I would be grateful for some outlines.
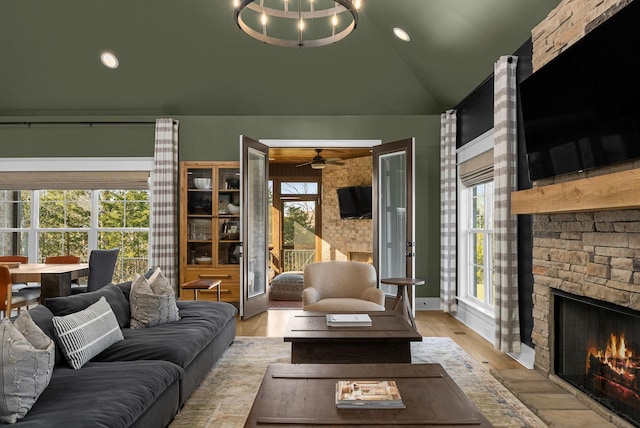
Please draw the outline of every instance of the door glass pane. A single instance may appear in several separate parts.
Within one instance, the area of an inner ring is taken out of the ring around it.
[[[246,233],[246,241],[251,243],[247,246],[249,253],[245,255],[247,266],[247,277],[245,281],[249,298],[266,293],[266,268],[267,264],[265,248],[267,248],[267,214],[268,202],[266,188],[265,154],[249,147],[248,154],[248,160],[247,177],[248,181],[246,198],[248,226]]]
[[[407,173],[405,169],[406,161],[406,152],[397,152],[380,156],[378,181],[379,179],[380,197],[379,206],[380,224],[379,239],[380,251],[379,271],[380,278],[406,277],[406,257],[405,259],[407,219],[406,215],[407,197],[406,193]],[[381,288],[387,293],[395,295],[396,287],[382,284]]]
[[[303,270],[304,266],[314,261],[316,251],[315,244],[316,205],[315,201],[283,201],[283,239],[284,271],[298,271]]]

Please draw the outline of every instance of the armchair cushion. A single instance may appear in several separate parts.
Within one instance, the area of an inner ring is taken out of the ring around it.
[[[307,311],[319,311],[323,312],[342,311],[384,311],[384,292],[377,288],[377,275],[374,267],[366,263],[347,261],[326,261],[307,265],[304,270],[303,309]]]

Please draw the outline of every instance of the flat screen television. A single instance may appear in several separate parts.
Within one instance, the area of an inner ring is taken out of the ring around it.
[[[372,186],[350,186],[350,187],[337,188],[340,216],[341,219],[368,219],[372,218]]]
[[[526,153],[531,181],[603,166],[640,158],[640,53],[640,34],[636,28],[640,18],[640,2],[632,2],[519,84],[524,128]]]

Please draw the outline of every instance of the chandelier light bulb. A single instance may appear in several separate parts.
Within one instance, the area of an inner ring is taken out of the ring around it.
[[[361,4],[361,0],[355,0],[354,5],[356,9],[360,9],[362,2]]]
[[[335,28],[336,27],[338,23],[338,19],[336,14],[334,14],[332,20],[332,24]]]
[[[267,17],[266,13],[263,12],[263,13],[261,17],[261,22],[263,26],[267,24]]]
[[[304,31],[305,23],[304,25],[304,20],[302,19],[300,19],[299,24],[299,29],[300,31]]]

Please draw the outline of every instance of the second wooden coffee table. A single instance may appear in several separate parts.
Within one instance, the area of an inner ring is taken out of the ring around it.
[[[327,327],[325,313],[307,312],[292,315],[287,327],[284,338],[284,342],[291,342],[291,363],[313,363],[317,364],[330,363],[411,363],[410,343],[414,341],[422,341],[422,336],[397,313],[392,311],[368,313],[372,320],[372,327]]]

